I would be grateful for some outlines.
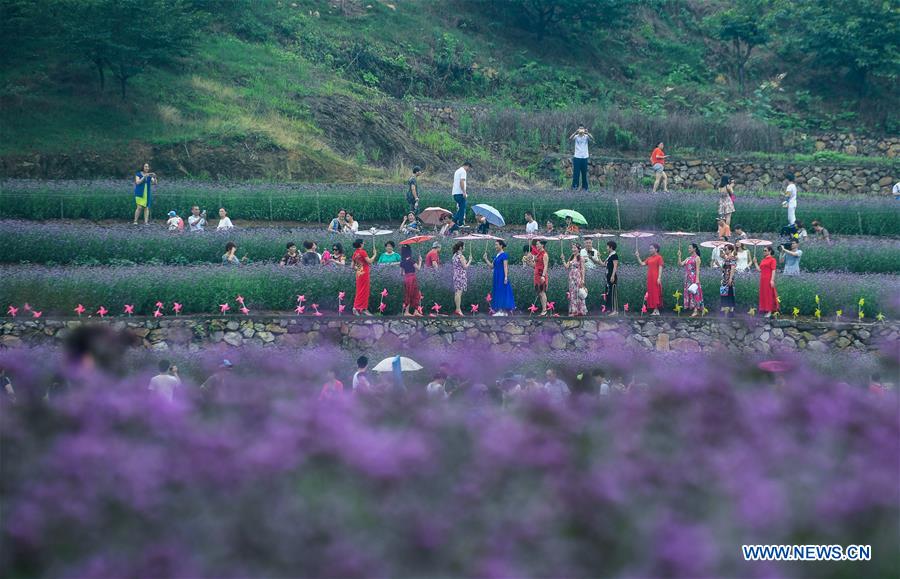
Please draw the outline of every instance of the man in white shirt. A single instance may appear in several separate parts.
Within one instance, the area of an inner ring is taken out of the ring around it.
[[[593,248],[593,240],[587,237],[584,241],[584,247],[581,249],[580,254],[585,265],[585,268],[591,270],[596,269],[597,265],[606,262],[601,262],[599,252]]]
[[[194,205],[191,210],[191,214],[188,219],[189,230],[192,232],[204,231],[206,224],[206,211],[201,212],[199,206]]]
[[[446,379],[446,375],[442,373],[438,373],[434,377],[432,381],[427,385],[426,390],[428,397],[432,399],[445,400],[449,397],[445,387]]]
[[[547,381],[544,386],[544,390],[552,399],[561,401],[568,397],[571,393],[569,388],[566,383],[559,379],[553,369],[548,369],[545,374]]]
[[[525,211],[526,230],[525,228],[526,234],[531,234],[533,235],[538,233],[539,225],[530,211]]]
[[[149,390],[154,392],[161,396],[169,402],[173,402],[176,388],[180,386],[181,382],[178,376],[178,367],[167,360],[160,360],[158,367],[160,373],[152,378],[149,384]]]
[[[895,200],[900,198],[900,181],[899,181],[893,186],[892,191],[893,196],[894,194]]]
[[[232,222],[228,216],[226,211],[224,208],[220,208],[219,213],[219,220],[216,230],[228,230],[234,228]]]
[[[579,125],[578,129],[568,138],[574,142],[573,168],[572,189],[578,189],[580,176],[581,190],[588,191],[588,159],[589,157],[588,144],[593,138],[583,125]]]
[[[371,390],[371,384],[368,379],[367,369],[368,363],[368,358],[365,356],[360,356],[357,361],[358,371],[353,375],[352,382],[352,389],[354,393],[369,393]]]
[[[788,224],[792,226],[796,223],[796,218],[797,196],[798,190],[795,181],[795,175],[792,173],[786,173],[785,178],[788,183],[785,190],[784,196],[785,200],[784,205],[787,209],[788,219]]]
[[[467,202],[467,172],[472,166],[471,161],[465,161],[461,167],[455,171],[453,180],[452,193],[453,198],[457,205],[457,211],[453,219],[455,224],[451,230],[451,232],[458,230],[464,224]]]

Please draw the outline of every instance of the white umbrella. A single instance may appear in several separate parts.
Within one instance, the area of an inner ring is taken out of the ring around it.
[[[393,372],[393,364],[397,356],[391,356],[378,363],[372,370],[375,372]],[[409,358],[400,356],[401,371],[417,371],[423,369],[421,365]]]

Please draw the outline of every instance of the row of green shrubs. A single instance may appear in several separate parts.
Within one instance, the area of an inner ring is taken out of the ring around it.
[[[243,295],[250,310],[292,311],[299,295],[306,295],[307,304],[317,303],[323,311],[336,312],[339,292],[346,292],[344,304],[351,304],[355,291],[354,274],[351,268],[326,267],[285,268],[269,265],[251,265],[238,268],[214,266],[167,267],[163,266],[79,268],[7,267],[0,288],[0,305],[28,303],[49,314],[72,314],[73,308],[81,302],[92,311],[103,305],[116,314],[122,313],[123,304],[134,304],[136,314],[150,314],[158,301],[165,302],[167,316],[174,301],[184,304],[183,313],[217,313],[219,304],[229,302],[236,312],[236,296]],[[813,315],[816,308],[815,295],[820,295],[820,310],[823,317],[833,317],[836,310],[842,309],[846,318],[855,318],[859,298],[865,299],[864,311],[870,319],[880,312],[892,318],[898,314],[898,285],[896,276],[840,274],[810,274],[800,277],[776,277],[783,312],[790,314],[796,306],[802,315]],[[372,271],[372,309],[377,310],[381,289],[388,289],[386,314],[396,314],[401,310],[402,280],[398,266],[375,266]],[[453,307],[453,284],[450,268],[434,271],[423,271],[418,275],[426,309],[438,302],[446,312]],[[646,289],[645,268],[623,266],[619,285],[620,304],[629,303],[632,311],[639,312]],[[473,303],[480,304],[481,313],[488,309],[485,298],[491,290],[492,271],[486,264],[470,267],[463,303],[467,312]],[[534,300],[532,269],[513,265],[511,275],[518,308],[526,309]],[[757,306],[759,275],[750,273],[737,276],[736,289],[738,308],[742,313]],[[561,268],[552,268],[549,296],[562,314],[566,312],[567,273]],[[664,272],[665,309],[670,310],[676,305],[672,293],[685,291],[682,271],[668,268]],[[707,306],[712,311],[718,310],[720,273],[704,269],[701,278]],[[588,274],[588,305],[591,312],[598,313],[604,284],[603,272],[593,271]]]
[[[469,204],[487,203],[498,209],[510,224],[522,224],[524,211],[533,211],[540,222],[551,218],[554,211],[564,208],[574,209],[585,215],[591,229],[619,229],[648,228],[659,230],[715,231],[718,194],[675,194],[655,196],[635,193],[616,194],[609,192],[583,194],[555,191],[475,191],[469,196]],[[350,209],[364,226],[397,224],[406,211],[405,194],[401,189],[388,190],[382,189],[361,190],[356,186],[345,193],[332,188],[315,191],[305,187],[295,193],[281,189],[270,193],[261,185],[259,190],[234,192],[205,188],[194,191],[170,191],[160,188],[154,196],[154,213],[160,220],[172,208],[185,218],[194,203],[214,214],[222,206],[226,207],[233,220],[290,221],[325,224],[342,208]],[[127,220],[133,218],[134,199],[126,186],[120,196],[88,190],[63,192],[41,189],[24,193],[6,186],[0,194],[0,218],[40,220],[52,219]],[[797,214],[808,223],[815,219],[824,222],[832,233],[856,235],[900,235],[900,214],[895,204],[881,200],[853,200],[837,201],[818,198],[808,198],[801,201]],[[778,232],[786,222],[786,213],[777,198],[738,197],[733,221],[754,232]],[[454,204],[449,192],[424,191],[420,208],[434,205],[453,209]]]

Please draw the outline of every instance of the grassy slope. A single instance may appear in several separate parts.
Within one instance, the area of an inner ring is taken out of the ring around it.
[[[450,50],[459,63],[482,70],[482,82],[441,88],[441,99],[513,105],[563,106],[576,101],[625,106],[656,115],[673,106],[692,108],[700,101],[710,111],[726,106],[727,96],[704,65],[705,48],[684,22],[691,20],[681,13],[645,16],[626,38],[591,39],[576,53],[553,37],[540,41],[498,27],[477,14],[447,10],[448,4],[413,2],[379,3],[351,18],[336,13],[320,0],[301,0],[265,15],[269,23],[279,23],[282,32],[248,41],[225,29],[204,36],[195,55],[176,69],[148,71],[132,80],[128,101],[120,101],[113,86],[99,95],[89,69],[77,61],[52,63],[39,70],[0,70],[0,84],[8,95],[0,112],[0,154],[101,152],[147,145],[202,144],[209,147],[232,146],[246,139],[314,161],[312,165],[356,166],[372,162],[361,151],[353,158],[334,150],[334,136],[323,133],[310,109],[310,100],[340,96],[366,103],[390,102],[405,83],[415,94],[427,82],[434,51]],[[484,160],[491,154],[461,136],[406,123],[406,129],[417,143],[445,159],[465,154]],[[360,61],[375,58],[367,68]],[[511,162],[504,169],[518,169]]]

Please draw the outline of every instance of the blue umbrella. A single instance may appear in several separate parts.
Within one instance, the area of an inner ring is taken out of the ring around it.
[[[486,204],[477,204],[472,207],[472,211],[477,215],[481,215],[485,217],[486,221],[491,224],[500,227],[505,226],[505,220],[499,211],[491,206]]]

